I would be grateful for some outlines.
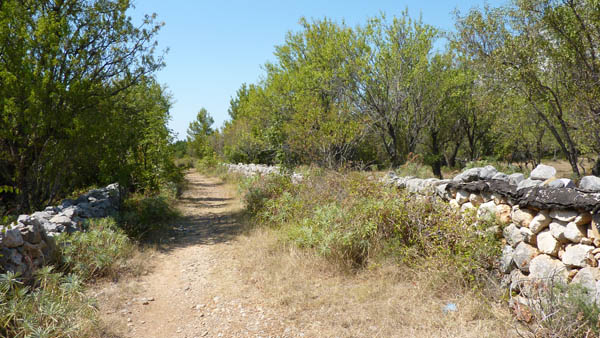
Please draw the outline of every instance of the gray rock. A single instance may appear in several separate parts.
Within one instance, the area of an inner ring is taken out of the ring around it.
[[[600,192],[600,178],[595,176],[584,176],[581,180],[579,186],[580,189],[593,192]]]
[[[508,181],[510,184],[517,185],[526,178],[524,176],[522,173],[514,173],[510,175],[508,175]]]
[[[581,268],[590,266],[590,259],[593,259],[591,253],[594,248],[595,247],[591,246],[580,244],[566,246],[566,250],[562,258],[562,262],[568,266],[573,267],[579,267]]]
[[[530,179],[535,180],[539,180],[544,181],[553,177],[556,175],[556,169],[553,167],[542,164],[540,164],[531,172],[530,177]]]
[[[536,246],[537,244],[537,237],[529,228],[523,227],[518,230],[522,233],[523,237],[523,241],[527,243],[533,245],[531,246]]]
[[[490,165],[489,165],[487,166],[486,166],[479,171],[479,178],[483,180],[491,180],[498,172],[496,168]]]
[[[423,187],[424,181],[423,179],[416,178],[414,179],[408,180],[406,183],[406,187],[409,192],[414,193],[418,193],[420,192],[425,188]]]
[[[23,225],[19,227],[20,231],[24,241],[29,243],[36,244],[41,242],[42,240],[41,233],[41,229],[39,226],[35,225]]]
[[[453,181],[464,182],[469,182],[476,181],[480,179],[480,173],[482,169],[483,168],[473,168],[466,170],[461,173],[453,178]]]
[[[573,277],[572,282],[580,285],[595,296],[597,291],[597,281],[600,280],[600,269],[592,267],[585,267],[578,271],[576,275]]]
[[[509,182],[509,176],[506,174],[501,172],[497,172],[492,178],[492,179],[497,180],[508,182]]]
[[[456,200],[459,205],[461,205],[469,201],[469,199],[470,193],[467,192],[463,190],[458,190],[456,194]]]
[[[0,227],[0,245],[8,248],[12,248],[21,246],[24,242],[23,238],[19,229],[15,228],[9,229],[5,227]]]
[[[495,220],[496,210],[496,205],[493,201],[489,201],[480,205],[477,212],[477,216],[479,219],[492,221]]]
[[[548,187],[555,188],[576,188],[576,186],[572,180],[564,178],[560,178],[562,179],[558,179],[554,180],[549,183],[548,182]]]
[[[536,215],[536,212],[526,208],[522,209],[518,206],[517,205],[512,208],[511,216],[513,223],[514,223],[522,227],[528,227]]]
[[[528,178],[518,183],[517,187],[517,191],[518,190],[531,187],[535,187],[540,185],[544,182],[540,180],[536,180],[530,179]]]
[[[568,272],[566,266],[559,259],[554,259],[547,255],[543,254],[537,256],[531,260],[530,264],[529,262],[530,279],[545,280],[543,281],[566,283],[568,279]]]
[[[523,242],[525,238],[523,233],[521,233],[518,227],[513,223],[512,223],[503,229],[503,237],[506,239],[507,243],[513,247],[516,247],[519,243]]]
[[[574,210],[561,210],[555,209],[550,212],[550,217],[559,221],[564,222],[571,222],[575,220],[579,214],[580,213]]]
[[[528,273],[529,271],[529,265],[532,259],[538,255],[539,251],[534,247],[524,242],[522,242],[517,245],[513,255],[513,259],[517,267],[523,272]]]
[[[59,215],[52,217],[50,220],[51,223],[53,223],[65,225],[70,225],[72,222],[71,218],[65,215]]]
[[[508,245],[504,246],[500,260],[500,270],[505,274],[509,273],[511,271],[515,268],[515,263],[514,265],[513,258],[514,250],[512,246]]]

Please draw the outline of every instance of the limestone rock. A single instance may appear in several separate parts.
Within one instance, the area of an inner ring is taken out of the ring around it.
[[[576,188],[575,184],[572,180],[564,178],[559,178],[561,179],[557,179],[553,180],[547,184],[548,187],[555,188]]]
[[[584,176],[581,180],[579,186],[580,189],[592,192],[600,192],[600,178],[595,176]]]
[[[71,218],[68,217],[64,215],[59,215],[52,217],[50,220],[51,223],[61,224],[62,225],[70,225],[72,221]]]
[[[560,244],[552,234],[549,230],[545,230],[537,235],[537,246],[540,252],[553,256],[557,256],[560,248]]]
[[[492,179],[497,180],[508,182],[509,180],[509,176],[506,174],[501,172],[497,172],[492,178]]]
[[[562,222],[571,222],[575,220],[579,214],[577,211],[571,210],[561,210],[555,209],[550,212],[550,217],[554,219],[558,220]]]
[[[567,246],[565,253],[562,258],[562,262],[568,266],[573,267],[581,267],[581,268],[590,266],[590,260],[594,259],[591,253],[594,248],[595,247],[591,246],[580,244]]]
[[[540,211],[532,220],[529,225],[529,227],[532,231],[534,233],[538,233],[547,227],[550,223],[552,219],[550,218],[549,213],[550,212],[543,210],[545,211]]]
[[[575,222],[570,222],[566,225],[566,229],[564,233],[564,237],[570,241],[574,243],[578,243],[585,237],[587,233],[585,228],[586,227],[577,225]]]
[[[481,173],[482,168],[472,168],[464,171],[458,175],[453,178],[453,181],[464,182],[470,182],[474,181],[479,180],[480,176],[480,171]]]
[[[513,258],[514,250],[512,246],[508,245],[507,245],[505,246],[504,246],[500,260],[500,270],[504,273],[506,274],[513,270],[515,267],[513,260]]]
[[[512,220],[511,215],[512,209],[509,205],[505,204],[498,204],[496,207],[495,214],[496,212],[496,218],[500,223],[505,224],[510,223]]]
[[[518,190],[531,187],[535,187],[540,185],[544,182],[540,180],[536,180],[530,179],[528,178],[519,182],[517,186],[517,190]]]
[[[469,196],[471,195],[467,192],[463,190],[458,190],[456,194],[456,200],[459,205],[461,205],[469,201]]]
[[[503,229],[503,237],[506,239],[507,243],[513,247],[515,247],[524,240],[524,234],[520,232],[519,228],[513,223],[511,223],[511,224]]]
[[[493,201],[489,201],[480,205],[478,210],[477,212],[477,216],[479,219],[488,220],[494,220],[496,213],[496,205]]]
[[[530,177],[530,179],[535,180],[546,180],[556,175],[556,169],[553,167],[542,164],[540,164],[531,172]]]
[[[477,208],[470,202],[466,202],[468,203],[465,203],[461,206],[460,211],[464,213],[465,212],[472,210],[476,210]]]
[[[595,214],[593,215],[592,216],[591,229],[593,236],[594,239],[600,241],[600,214]]]
[[[552,258],[550,255],[541,254],[532,259],[529,265],[529,269],[530,273],[529,278],[532,279],[565,283],[567,282],[568,274],[566,266],[560,260]]]
[[[479,171],[479,178],[483,180],[489,180],[493,178],[498,172],[496,168],[490,165],[486,166]]]
[[[577,273],[573,278],[571,282],[578,284],[585,288],[589,292],[593,292],[594,296],[597,291],[597,281],[600,280],[600,269],[591,267],[587,267],[580,269]]]
[[[508,175],[508,181],[510,184],[517,185],[526,178],[524,176],[522,173],[513,173],[515,174]]]
[[[20,232],[19,229],[15,228],[10,229],[0,226],[0,247],[14,248],[23,245],[24,241]]]
[[[533,246],[535,246],[537,245],[536,238],[537,237],[529,228],[523,227],[519,229],[519,230],[523,236],[523,241]]]
[[[484,203],[484,200],[482,196],[478,194],[471,193],[469,196],[469,201],[472,205],[477,207],[483,203]]]
[[[452,199],[451,201],[450,199],[449,205],[454,209],[460,209],[460,205],[457,201],[456,199]]]
[[[554,221],[549,224],[550,233],[551,232],[553,236],[553,237],[562,243],[566,243],[570,241],[565,237],[566,225],[567,224],[558,221]]]
[[[520,206],[514,206],[511,215],[513,223],[523,227],[528,227],[531,222],[536,214],[535,213],[535,212],[528,209],[522,209],[518,207]]]
[[[516,265],[521,271],[525,272],[529,272],[529,265],[532,259],[536,257],[540,252],[534,247],[524,242],[522,242],[517,245],[513,255],[513,259]]]

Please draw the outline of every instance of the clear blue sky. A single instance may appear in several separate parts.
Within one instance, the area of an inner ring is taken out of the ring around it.
[[[205,107],[214,118],[216,127],[220,127],[228,117],[227,110],[230,99],[242,83],[255,83],[262,74],[261,66],[268,60],[272,60],[273,46],[283,44],[286,32],[299,30],[298,20],[302,17],[317,19],[327,17],[351,26],[364,23],[366,19],[383,12],[389,17],[400,15],[407,7],[411,16],[417,17],[421,14],[424,22],[445,30],[452,30],[454,25],[452,11],[458,8],[462,13],[473,7],[483,7],[485,0],[455,0],[451,1],[413,0],[380,1],[376,0],[326,0],[294,1],[192,0],[134,0],[135,9],[129,12],[137,23],[144,14],[157,13],[159,22],[164,20],[165,24],[158,37],[160,49],[170,48],[166,58],[166,66],[157,76],[160,83],[166,84],[174,99],[174,104],[171,111],[172,119],[169,126],[184,140],[188,125],[201,107]],[[489,0],[489,4],[494,6],[506,2],[502,0]]]

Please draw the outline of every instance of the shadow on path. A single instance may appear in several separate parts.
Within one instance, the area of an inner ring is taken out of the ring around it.
[[[164,252],[180,248],[197,245],[212,245],[230,241],[242,233],[244,229],[244,223],[245,212],[240,206],[236,198],[230,197],[231,193],[224,183],[214,178],[209,178],[190,172],[185,176],[188,181],[186,191],[178,200],[184,216],[174,222],[169,232],[169,242],[163,242],[159,249]]]

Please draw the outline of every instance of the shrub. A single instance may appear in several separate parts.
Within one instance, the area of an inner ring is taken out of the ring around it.
[[[245,186],[247,206],[259,223],[282,229],[289,241],[301,247],[314,249],[325,256],[350,267],[359,267],[378,257],[393,257],[405,263],[413,264],[422,259],[453,264],[470,281],[477,281],[491,267],[500,250],[500,244],[495,238],[484,235],[483,228],[490,225],[481,224],[475,227],[473,217],[463,218],[445,203],[432,198],[419,198],[368,179],[366,174],[352,172],[345,175],[332,172],[313,172],[306,175],[301,185],[294,186],[288,183],[277,185],[277,178],[264,179],[254,178]]]
[[[279,175],[274,174],[261,177],[257,175],[248,177],[241,180],[240,187],[243,192],[245,205],[248,212],[252,215],[257,215],[265,206],[265,205],[269,200],[276,199],[286,191],[293,190],[293,186],[289,176]]]
[[[132,255],[134,249],[133,245],[125,233],[117,225],[114,219],[110,218],[94,219],[89,222],[87,231],[70,234],[62,234],[57,237],[57,243],[60,250],[60,258],[59,264],[64,271],[75,274],[84,280],[110,275],[115,276],[126,259]]]
[[[40,287],[32,290],[27,286],[23,285],[13,273],[0,274],[0,336],[5,337],[81,337],[90,335],[96,323],[95,308],[91,300],[83,294],[83,281],[75,274],[64,275],[52,271],[52,266],[47,266],[38,270],[36,274],[36,282]]]
[[[173,195],[162,195],[154,196],[134,195],[125,200],[122,207],[119,220],[119,224],[128,236],[139,239],[147,238],[152,234],[160,233],[166,231],[168,224],[180,215],[173,206]]]

